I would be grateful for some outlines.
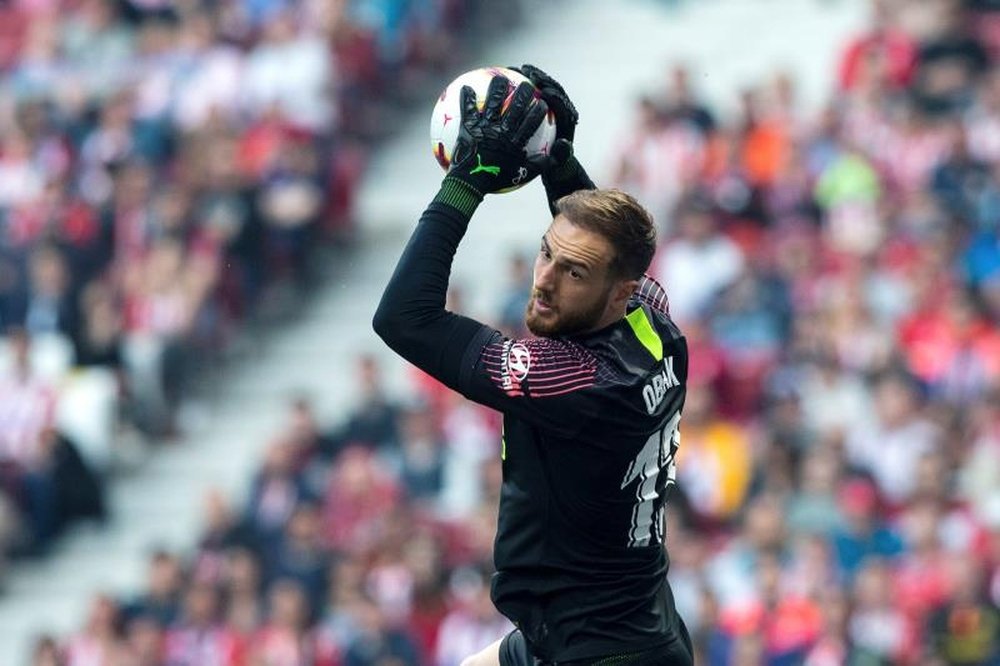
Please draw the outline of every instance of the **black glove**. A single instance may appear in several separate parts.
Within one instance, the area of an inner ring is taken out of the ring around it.
[[[555,116],[557,133],[557,139],[564,139],[572,143],[575,133],[575,128],[579,119],[579,114],[563,88],[556,80],[540,69],[530,64],[525,64],[520,67],[514,67],[510,68],[520,73],[530,80],[539,91],[541,96]]]
[[[550,151],[554,164],[542,173],[542,179],[551,213],[554,217],[558,213],[555,204],[560,198],[576,191],[586,189],[591,190],[597,187],[573,154],[573,144],[564,139],[557,139]]]
[[[555,215],[555,202],[561,197],[581,189],[596,189],[595,185],[582,166],[575,158],[572,144],[579,115],[574,105],[560,83],[542,70],[530,64],[525,64],[520,67],[512,67],[531,81],[538,90],[548,107],[555,114],[557,138],[550,149],[549,154],[532,160],[532,166],[541,173],[550,210]]]
[[[465,85],[461,92],[461,124],[452,159],[453,164],[446,179],[458,179],[481,195],[498,192],[518,185],[536,175],[539,171],[527,163],[525,145],[540,125],[548,110],[543,100],[535,100],[533,86],[524,82],[514,91],[506,111],[502,110],[510,92],[510,81],[504,76],[495,76],[489,84],[483,111],[478,110],[475,90]]]

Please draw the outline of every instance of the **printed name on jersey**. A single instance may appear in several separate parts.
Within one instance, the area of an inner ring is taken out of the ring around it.
[[[664,361],[664,366],[660,373],[654,376],[643,386],[642,393],[648,414],[652,415],[663,401],[668,390],[679,385],[679,381],[674,373],[673,366],[673,356],[668,356]]]
[[[515,381],[518,386],[527,376],[530,370],[531,362],[530,350],[522,343],[509,340],[504,343],[503,356],[504,360],[501,369],[501,381],[503,390],[510,390],[515,388]]]

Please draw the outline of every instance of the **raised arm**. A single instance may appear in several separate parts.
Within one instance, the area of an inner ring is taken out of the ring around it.
[[[486,194],[509,187],[525,162],[524,145],[540,124],[547,110],[545,103],[533,103],[534,90],[528,83],[523,84],[512,94],[506,113],[502,109],[510,93],[507,78],[498,76],[491,81],[482,112],[478,108],[475,92],[467,87],[462,90],[462,126],[454,152],[454,163],[435,198],[424,212],[384,292],[373,321],[374,330],[394,351],[449,386],[456,387],[462,358],[454,351],[466,349],[480,335],[485,340],[496,331],[470,319],[446,311],[444,307],[453,258],[473,213]]]
[[[467,348],[478,335],[488,336],[493,330],[471,319],[446,311],[445,303],[453,257],[466,230],[472,213],[482,200],[482,195],[458,181],[447,180],[421,217],[384,292],[373,319],[373,329],[396,353],[453,388],[457,385],[460,359],[446,351]]]

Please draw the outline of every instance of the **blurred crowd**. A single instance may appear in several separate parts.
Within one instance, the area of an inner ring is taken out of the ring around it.
[[[400,107],[429,73],[461,54],[456,27],[474,19],[478,3],[442,0],[12,0],[0,3],[0,555],[43,552],[64,523],[78,516],[103,517],[102,480],[115,466],[119,433],[157,442],[178,433],[178,411],[202,365],[219,362],[249,321],[272,321],[319,279],[319,247],[350,246],[354,191],[372,143],[391,132]]]
[[[232,507],[219,492],[205,498],[204,527],[196,552],[182,555],[159,550],[150,556],[146,588],[133,597],[96,596],[79,631],[59,640],[46,636],[37,642],[33,663],[39,666],[160,666],[458,666],[463,658],[510,632],[512,625],[495,611],[488,593],[501,478],[498,416],[457,396],[426,376],[414,374],[414,385],[422,388],[405,402],[392,399],[383,386],[380,368],[373,357],[360,356],[357,367],[358,405],[336,428],[322,428],[306,395],[290,399],[285,422],[272,439],[243,506]]]
[[[614,183],[635,193],[656,213],[662,243],[651,271],[668,289],[673,315],[687,335],[692,367],[666,535],[676,599],[704,664],[996,664],[1000,662],[1000,78],[1000,5],[988,0],[875,0],[871,25],[844,48],[829,104],[815,117],[799,109],[794,79],[781,74],[741,92],[739,113],[726,119],[701,99],[685,66],[670,67],[663,85],[639,101],[632,136],[624,138]],[[220,495],[207,498],[203,538],[195,554],[154,553],[145,590],[131,598],[97,597],[77,634],[38,641],[34,664],[416,666],[451,666],[512,628],[488,602],[499,481],[499,416],[465,401],[416,371],[406,401],[387,395],[375,359],[361,357],[357,366],[358,406],[332,428],[318,423],[307,396],[294,399],[242,506],[230,507]],[[516,256],[510,264],[510,291],[493,323],[519,334],[530,281],[530,261]],[[301,119],[328,107],[306,104]]]
[[[672,314],[688,337],[692,362],[668,540],[676,598],[705,664],[1000,664],[1000,69],[1000,4],[989,2],[877,0],[869,28],[846,45],[838,67],[836,91],[816,118],[800,112],[793,80],[782,74],[740,92],[736,118],[723,120],[698,97],[688,68],[671,68],[662,87],[639,101],[635,131],[623,147],[615,178],[657,211],[662,242],[652,270],[670,294]]]

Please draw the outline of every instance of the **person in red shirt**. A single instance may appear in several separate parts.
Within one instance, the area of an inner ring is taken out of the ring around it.
[[[903,516],[904,530],[909,549],[902,557],[894,577],[894,599],[896,607],[917,627],[923,627],[930,614],[945,603],[951,593],[951,581],[948,574],[948,562],[954,556],[943,549],[939,536],[941,517],[940,509],[932,502],[919,502],[912,505]]]
[[[250,650],[249,663],[264,666],[340,666],[339,656],[333,643],[320,632],[310,629],[308,623],[308,604],[304,589],[299,583],[291,580],[282,580],[274,584],[269,595],[269,620],[255,635]]]
[[[722,628],[736,639],[735,647],[739,642],[738,638],[752,634],[760,636],[763,642],[763,650],[768,661],[799,654],[804,657],[807,650],[820,637],[823,626],[823,616],[820,608],[814,600],[783,588],[782,583],[784,576],[781,563],[775,554],[761,555],[758,562],[757,573],[759,593],[752,599],[723,610],[720,619]]]
[[[979,313],[971,299],[958,289],[946,293],[942,302],[932,311],[917,311],[900,323],[898,338],[908,364],[919,377],[941,391],[952,400],[961,401],[984,390],[991,383],[1000,379],[1000,332]]]
[[[844,52],[838,68],[838,82],[841,90],[848,91],[853,89],[865,69],[878,71],[883,83],[890,88],[896,90],[903,88],[911,81],[915,70],[917,54],[915,41],[906,33],[894,25],[889,3],[884,1],[872,2],[874,15],[871,29],[851,40]]]
[[[237,666],[237,638],[231,630],[220,625],[218,609],[219,604],[218,591],[208,584],[197,584],[186,592],[184,606],[184,618],[176,627],[168,631],[165,642],[165,661],[172,666]]]

